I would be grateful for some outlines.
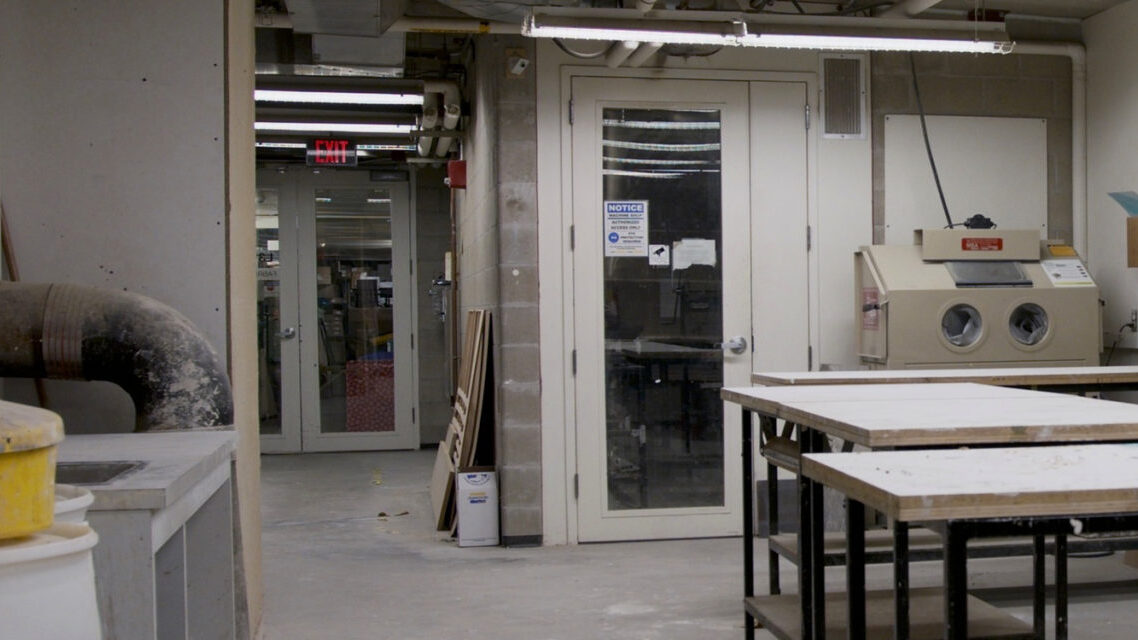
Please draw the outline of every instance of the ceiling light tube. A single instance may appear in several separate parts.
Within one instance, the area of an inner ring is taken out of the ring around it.
[[[346,133],[401,134],[408,134],[416,128],[411,124],[352,123],[340,122],[264,122],[258,121],[254,126],[257,131],[327,132]]]
[[[747,32],[746,26],[742,21],[690,22],[678,20],[616,20],[545,15],[536,15],[531,13],[522,24],[522,35],[536,38],[563,38],[567,39],[652,42],[701,45],[740,45],[753,36]]]
[[[994,53],[1003,54],[1010,53],[1014,47],[1014,43],[1010,42],[952,39],[934,39],[881,36],[853,36],[797,34],[761,34],[754,43],[747,43],[751,46],[824,50],[869,51],[902,51],[980,53]]]
[[[424,96],[407,93],[384,93],[288,90],[256,89],[253,94],[256,101],[269,102],[323,104],[384,105],[422,105]]]

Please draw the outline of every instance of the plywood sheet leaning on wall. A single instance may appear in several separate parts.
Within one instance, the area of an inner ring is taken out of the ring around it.
[[[490,328],[490,312],[485,310],[473,310],[467,313],[458,381],[452,417],[445,439],[440,442],[433,473],[430,494],[438,530],[450,530],[454,514],[454,478],[456,470],[474,465],[486,388],[486,375],[489,356]]]

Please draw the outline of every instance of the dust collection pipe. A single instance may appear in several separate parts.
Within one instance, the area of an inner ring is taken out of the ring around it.
[[[135,431],[159,431],[231,425],[233,421],[233,402],[228,378],[220,359],[203,335],[180,312],[143,295],[70,284],[39,284],[0,282],[0,376],[111,381],[125,390],[134,402],[136,413]]]

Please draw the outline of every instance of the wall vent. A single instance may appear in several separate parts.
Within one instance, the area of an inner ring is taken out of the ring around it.
[[[822,107],[823,136],[833,138],[849,138],[864,139],[867,127],[866,122],[865,60],[864,56],[850,55],[830,55],[822,57],[823,73]]]

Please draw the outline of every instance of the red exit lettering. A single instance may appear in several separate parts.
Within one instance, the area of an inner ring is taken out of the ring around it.
[[[347,151],[349,143],[347,140],[321,140],[319,139],[314,141],[314,147],[315,153],[314,162],[318,164],[345,164],[348,162]]]

